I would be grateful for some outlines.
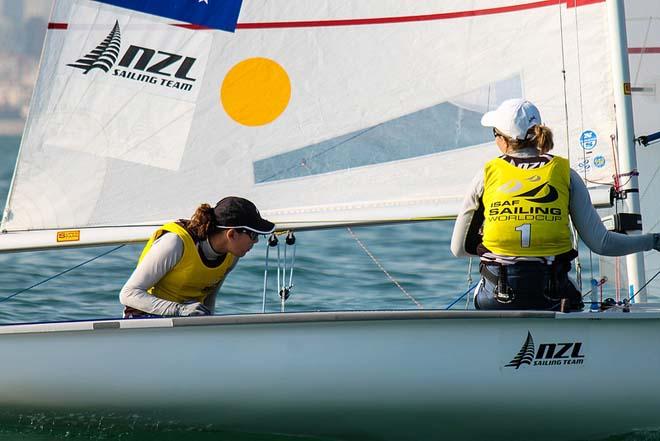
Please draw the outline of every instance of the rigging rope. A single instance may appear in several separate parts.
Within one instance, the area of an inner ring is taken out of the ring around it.
[[[47,278],[28,287],[20,290],[4,298],[0,299],[0,303],[11,299],[22,293],[41,285],[47,282],[65,274],[83,266],[89,263],[113,252],[125,246],[125,243],[112,249],[102,253],[96,256],[81,263]]]
[[[641,51],[637,68],[633,85],[634,86],[638,84],[638,80],[641,69],[642,62],[645,57],[646,49],[648,42],[648,38],[653,19],[653,17],[649,15],[649,19],[644,40]]]
[[[660,270],[652,277],[636,292],[629,298],[622,301],[615,301],[615,305],[629,305],[632,299],[644,289],[650,283],[660,274]],[[600,288],[608,280],[604,279],[599,280],[601,281],[594,280],[593,282],[592,289],[585,293],[582,297],[584,298],[593,292],[595,288]],[[593,304],[606,304],[612,306],[614,306],[607,301],[595,302],[590,302]],[[559,305],[558,303],[555,307]]]
[[[576,47],[577,57],[577,67],[578,85],[578,89],[580,117],[580,132],[582,133],[584,130],[584,110],[582,89],[581,68],[581,59],[579,39],[578,12],[581,8],[574,8],[575,30]],[[585,155],[586,157],[586,150]]]
[[[401,290],[419,309],[423,309],[423,305],[418,301],[409,293],[402,287],[400,283],[393,278],[390,274],[377,259],[367,248],[352,230],[349,226],[347,230],[352,237],[357,243],[388,278],[391,282]]]
[[[565,120],[566,140],[566,144],[568,155],[569,163],[570,161],[570,145],[568,112],[567,89],[565,54],[564,44],[563,21],[562,10],[563,6],[563,2],[558,2],[559,19],[561,56],[561,61],[562,65],[561,67],[563,90]]]
[[[278,241],[277,250],[277,289],[280,296],[280,312],[284,312],[285,308],[285,299],[282,294],[281,287],[282,287],[281,278],[282,265],[281,264],[281,255],[279,242]],[[285,263],[286,265],[286,260]]]
[[[264,270],[263,290],[262,301],[262,313],[265,313],[267,285],[268,277],[267,279],[268,273],[269,255],[269,251],[271,247],[271,237],[275,237],[275,241],[278,239],[274,235],[267,239]]]
[[[295,244],[296,242],[295,237],[292,231],[288,231],[285,241],[283,257],[283,264],[280,266],[280,248],[278,244],[278,290],[281,300],[281,312],[284,312],[285,306],[285,302],[289,297],[291,290],[293,287],[293,271],[295,263],[295,252],[296,248]],[[289,280],[287,285],[287,246],[293,246],[293,255],[290,263],[289,272]],[[280,281],[280,270],[281,272],[281,284]]]
[[[481,280],[479,280],[479,281],[468,288],[468,290],[456,299],[449,305],[445,308],[445,310],[449,310],[450,308],[473,290],[479,284]]]
[[[563,96],[564,100],[565,124],[566,138],[567,158],[570,164],[571,158],[569,118],[567,84],[563,19],[563,2],[558,2],[559,20],[561,51]],[[583,100],[581,88],[581,76],[579,42],[578,33],[579,29],[577,15],[577,8],[575,8],[575,27],[576,37],[577,65],[580,119],[580,131],[584,131],[583,114]],[[582,267],[579,256],[576,257],[576,265],[575,265],[578,288],[581,292],[583,286],[582,279]],[[573,246],[576,251],[579,247],[579,237],[572,220],[569,222]],[[590,252],[590,262],[592,270],[592,280],[593,278],[593,260]],[[582,160],[586,162],[586,150],[583,150],[583,156]],[[588,169],[584,166],[584,180],[587,181],[586,170]]]
[[[630,301],[634,299],[641,291],[645,289],[647,285],[653,281],[659,274],[660,276],[660,270],[652,277],[630,297]]]
[[[293,273],[295,264],[296,240],[294,233],[292,231],[288,231],[285,241],[284,256],[283,261],[280,252],[280,243],[276,235],[285,233],[273,233],[268,237],[267,241],[265,258],[262,303],[262,313],[265,313],[266,305],[266,294],[268,286],[269,254],[270,247],[277,247],[277,292],[280,296],[280,312],[284,312],[285,308],[285,302],[289,297],[293,284]],[[287,285],[287,246],[293,246],[293,253],[290,264],[288,280]]]

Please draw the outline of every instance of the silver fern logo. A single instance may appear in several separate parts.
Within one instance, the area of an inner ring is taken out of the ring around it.
[[[585,361],[585,356],[582,352],[582,342],[552,343],[543,343],[539,344],[537,349],[530,331],[529,330],[527,336],[520,350],[514,357],[505,367],[510,367],[517,370],[524,365],[536,367],[539,366],[555,366],[578,365],[583,365]]]
[[[96,68],[116,78],[188,92],[193,90],[196,80],[192,75],[197,58],[175,53],[170,50],[164,50],[148,47],[140,43],[131,41],[131,36],[136,36],[139,32],[127,32],[126,44],[127,48],[121,53],[122,37],[119,24],[116,19],[114,27],[103,41],[86,55],[73,63],[67,64],[67,66],[82,70],[85,75]]]
[[[75,62],[67,65],[68,66],[80,69],[86,74],[93,69],[100,69],[106,73],[111,69],[118,59],[121,45],[121,31],[117,20],[112,30],[104,40],[94,49],[89,53]]]
[[[535,355],[535,350],[534,341],[532,335],[528,330],[528,335],[519,352],[505,367],[514,367],[515,369],[519,369],[521,365],[525,364],[529,365],[533,362]]]

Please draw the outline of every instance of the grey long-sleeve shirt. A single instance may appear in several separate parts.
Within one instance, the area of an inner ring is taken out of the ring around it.
[[[569,212],[573,223],[580,237],[589,248],[597,254],[609,256],[619,256],[638,252],[651,250],[654,246],[654,234],[628,235],[608,231],[604,226],[597,212],[593,206],[587,188],[577,172],[571,169],[569,196]],[[466,250],[466,244],[475,240],[473,236],[479,227],[473,224],[474,218],[482,203],[481,199],[484,192],[484,174],[481,170],[474,178],[464,199],[462,207],[458,215],[451,240],[451,251],[457,257],[473,255]],[[529,152],[518,152],[520,157],[529,157]],[[514,153],[509,156],[519,156]]]
[[[141,261],[123,287],[120,293],[120,302],[126,306],[151,314],[167,316],[176,316],[180,315],[181,304],[159,298],[146,292],[151,288],[175,266],[183,256],[184,246],[183,240],[176,234],[166,233],[155,241],[143,260]],[[222,256],[215,252],[207,240],[198,244],[201,251],[208,260],[216,260]],[[215,307],[216,298],[222,282],[205,298],[204,304],[213,314]],[[228,269],[227,274],[233,269],[239,259],[237,257],[232,266]]]

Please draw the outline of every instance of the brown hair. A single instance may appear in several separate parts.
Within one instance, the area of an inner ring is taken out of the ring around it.
[[[215,217],[213,208],[208,204],[204,203],[199,206],[189,221],[184,222],[185,228],[199,240],[205,240],[215,227]]]
[[[544,125],[535,125],[527,131],[533,136],[529,139],[521,140],[505,137],[508,147],[515,151],[516,150],[532,147],[536,148],[541,155],[553,149],[554,144],[552,131]]]

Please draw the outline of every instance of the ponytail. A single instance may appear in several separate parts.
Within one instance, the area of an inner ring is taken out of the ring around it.
[[[553,140],[553,135],[550,129],[544,125],[537,125],[533,127],[533,136],[532,140],[536,143],[536,147],[540,154],[544,154],[548,152],[552,149],[554,145]]]
[[[187,223],[186,228],[200,240],[206,240],[209,234],[215,227],[215,217],[213,208],[208,204],[205,203],[200,205]]]
[[[550,129],[544,125],[535,125],[528,130],[526,139],[521,140],[505,137],[508,147],[515,151],[518,150],[532,147],[536,148],[539,154],[544,154],[553,149],[553,135]]]

